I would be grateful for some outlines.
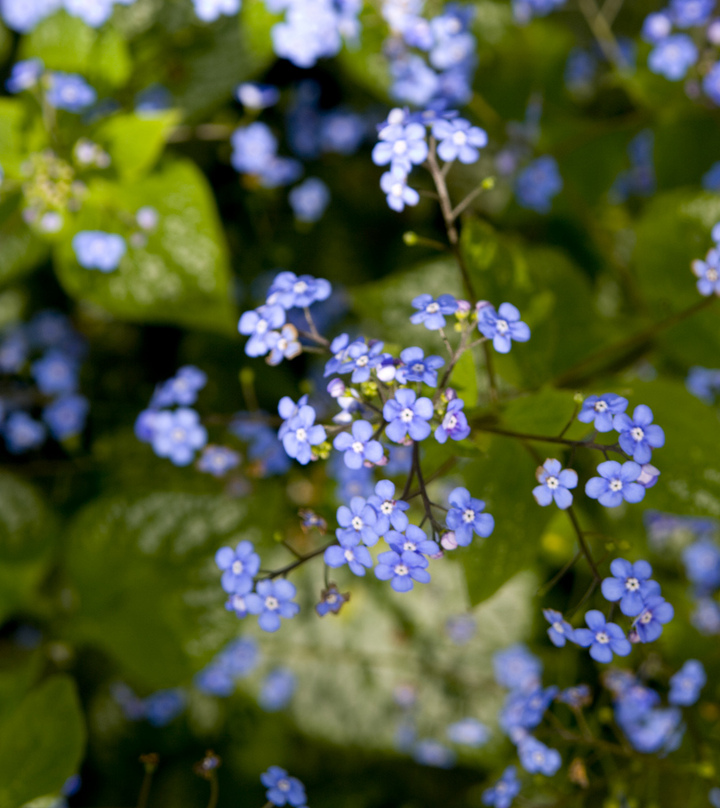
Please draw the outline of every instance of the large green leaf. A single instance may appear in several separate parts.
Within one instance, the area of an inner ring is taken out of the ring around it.
[[[168,162],[157,172],[131,185],[121,186],[97,179],[90,186],[90,193],[71,230],[56,252],[56,271],[65,290],[74,297],[97,305],[119,319],[152,322],[166,322],[232,333],[236,323],[236,316],[229,296],[230,274],[225,240],[211,192],[203,175],[191,161]],[[117,270],[107,274],[85,269],[78,264],[70,240],[78,230],[101,230],[128,235],[126,222],[141,206],[153,206],[159,212],[159,223],[144,247],[129,246]]]
[[[218,548],[244,538],[240,531],[248,506],[243,502],[215,496],[174,493],[156,493],[138,499],[112,498],[97,501],[83,509],[70,529],[67,554],[68,573],[78,595],[79,608],[69,629],[77,641],[98,645],[117,658],[125,670],[151,687],[174,686],[192,676],[215,650],[237,630],[236,620],[224,609],[224,598],[213,557]]]
[[[32,799],[52,793],[58,793],[66,779],[78,771],[85,747],[85,729],[82,713],[73,681],[68,676],[55,676],[30,693],[0,725],[0,808],[17,808]]]
[[[460,560],[465,570],[470,600],[473,605],[485,600],[520,571],[531,567],[536,559],[541,535],[551,515],[549,510],[539,507],[532,496],[532,489],[536,483],[534,475],[538,463],[517,440],[498,436],[492,440],[487,451],[480,459],[469,462],[463,469],[465,485],[472,495],[486,501],[486,511],[492,514],[495,520],[494,533],[487,539],[474,538],[471,546],[454,551],[453,557]]]
[[[42,20],[27,36],[22,39],[20,52],[23,58],[40,58],[47,69],[72,73],[85,73],[90,62],[94,44],[98,36],[97,32],[77,17],[71,16],[64,11],[59,11]]]

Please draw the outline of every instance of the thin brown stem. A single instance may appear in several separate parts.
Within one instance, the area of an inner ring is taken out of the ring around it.
[[[332,542],[308,554],[297,557],[297,560],[277,570],[268,572],[266,576],[262,580],[271,580],[281,576],[285,576],[292,571],[308,561],[324,553],[326,549],[338,543],[336,542]]]
[[[554,587],[572,568],[582,556],[582,551],[577,551],[571,560],[566,563],[556,575],[535,592],[537,597],[542,597]]]
[[[580,547],[587,560],[596,581],[601,580],[601,577],[591,553],[590,549],[585,540],[584,534],[572,506],[566,509],[566,510],[577,536]]]

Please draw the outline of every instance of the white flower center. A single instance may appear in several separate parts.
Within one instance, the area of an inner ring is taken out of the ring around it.
[[[358,454],[362,453],[364,449],[364,445],[363,443],[359,441],[355,441],[352,445],[351,447],[353,451],[354,452]]]
[[[713,268],[709,268],[706,274],[706,278],[712,282],[716,282],[719,278],[718,270]]]
[[[399,576],[404,576],[408,575],[409,571],[406,565],[401,563],[394,566],[394,570],[395,574]]]
[[[552,625],[552,628],[559,633],[562,634],[564,633],[564,629],[562,623],[558,622],[554,622]]]
[[[172,436],[173,441],[178,442],[178,443],[183,442],[186,438],[186,433],[184,429],[178,427],[173,429]]]
[[[396,197],[401,198],[403,195],[404,188],[403,184],[398,182],[391,186],[390,195]]]
[[[393,512],[394,508],[394,501],[386,500],[381,504],[380,509],[383,515],[389,515]]]
[[[603,644],[607,644],[611,641],[607,633],[603,631],[599,631],[601,632],[596,633],[595,638],[598,643]]]
[[[598,400],[594,405],[594,410],[599,413],[605,412],[608,408],[607,403],[603,400]]]
[[[361,355],[356,361],[356,365],[359,367],[363,367],[367,365],[369,358],[367,355]]]
[[[446,416],[444,426],[446,430],[450,430],[454,429],[457,424],[457,419],[455,415],[451,414],[451,415]]]
[[[360,516],[356,516],[352,519],[351,524],[354,530],[359,531],[363,528],[364,524],[363,520]]]
[[[256,334],[264,334],[268,329],[269,326],[266,320],[260,320],[256,326]]]
[[[533,759],[536,763],[541,764],[544,760],[544,753],[539,750],[533,753]]]
[[[290,782],[286,779],[282,779],[277,782],[277,788],[282,791],[289,791],[290,787]]]
[[[344,552],[344,556],[347,561],[350,562],[355,560],[354,552],[350,549],[346,549]]]
[[[499,334],[504,335],[510,329],[506,320],[498,319],[496,323],[496,329]]]
[[[301,442],[303,442],[307,440],[307,433],[305,429],[301,427],[301,428],[297,429],[296,432],[296,439]]]
[[[412,366],[412,370],[416,373],[420,373],[424,372],[424,365],[421,363],[417,363]]]
[[[431,302],[426,308],[426,312],[429,314],[433,314],[438,312],[440,308],[439,304],[436,302]]]
[[[456,131],[452,137],[453,142],[458,146],[462,146],[466,144],[467,140],[467,134],[463,131]]]
[[[332,605],[333,604],[337,601],[337,597],[333,592],[326,597],[326,601],[327,603]],[[347,556],[347,552],[349,552],[350,551],[346,551],[346,558]]]
[[[401,421],[405,423],[409,423],[413,420],[414,416],[413,410],[409,408],[406,408],[401,412],[400,417]]]
[[[236,575],[240,575],[243,571],[244,567],[242,561],[237,560],[232,563],[232,572]]]
[[[273,596],[269,596],[265,598],[265,607],[269,610],[273,611],[278,609],[279,605],[278,599]]]
[[[547,487],[551,490],[556,490],[559,486],[559,482],[558,478],[554,476],[547,477],[546,483]]]
[[[408,551],[413,551],[413,552],[417,549],[416,545],[413,541],[409,540],[406,540],[403,545],[403,550]]]
[[[638,427],[634,427],[631,431],[631,435],[633,439],[637,442],[643,440],[645,434],[642,428]]]
[[[623,484],[621,480],[617,479],[613,479],[609,484],[610,490],[614,492],[618,492],[622,490]]]
[[[651,622],[653,618],[652,611],[645,611],[640,618],[640,623],[645,625]]]
[[[399,140],[394,143],[393,150],[396,155],[402,155],[406,153],[407,149],[407,142],[403,140]]]
[[[288,340],[285,338],[279,338],[278,342],[276,347],[282,352],[286,350],[288,346]]]
[[[245,599],[238,595],[233,595],[231,600],[232,608],[237,611],[245,611]]]
[[[304,293],[307,289],[307,283],[303,281],[299,281],[294,284],[293,290],[296,294],[300,294]]]
[[[625,585],[627,590],[631,592],[637,591],[640,587],[640,583],[638,579],[633,577],[627,579]]]
[[[470,508],[466,508],[463,512],[462,517],[463,521],[467,524],[474,522],[475,518],[475,511]]]

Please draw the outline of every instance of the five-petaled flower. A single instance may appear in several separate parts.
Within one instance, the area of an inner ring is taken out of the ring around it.
[[[630,503],[636,503],[641,501],[645,494],[645,487],[637,482],[641,472],[641,466],[632,460],[621,464],[615,461],[606,461],[598,465],[597,470],[601,476],[591,478],[586,484],[585,492],[588,496],[599,501],[603,506],[611,508],[619,506],[624,500]]]
[[[299,808],[306,803],[306,796],[305,789],[301,781],[294,777],[288,775],[287,771],[278,766],[270,766],[268,770],[260,776],[261,782],[267,789],[266,796],[268,801],[277,806],[283,806],[287,804],[295,808]]]
[[[467,489],[458,487],[451,492],[448,499],[451,506],[447,514],[446,521],[448,528],[454,531],[458,546],[468,546],[472,540],[473,532],[484,539],[490,536],[494,528],[494,518],[489,514],[483,513],[485,505],[483,501],[471,497]]]
[[[620,433],[619,438],[620,447],[638,463],[642,465],[651,461],[652,449],[662,447],[666,441],[663,429],[653,423],[653,414],[650,408],[645,405],[640,405],[635,408],[632,418],[624,412],[614,417],[613,422],[614,429]]]
[[[613,393],[607,393],[600,396],[592,395],[586,398],[583,402],[581,410],[577,417],[582,423],[594,423],[594,428],[601,433],[610,432],[613,428],[613,417],[625,412],[628,405],[628,400]]]
[[[307,464],[312,456],[312,447],[321,443],[326,439],[326,433],[324,427],[314,423],[316,415],[315,410],[309,405],[299,406],[297,413],[284,424],[286,428],[281,437],[284,448],[289,457],[293,458],[303,465]]]
[[[660,593],[660,585],[651,579],[652,569],[649,563],[643,560],[638,561],[633,564],[621,557],[611,562],[610,569],[613,577],[606,578],[602,581],[601,590],[605,599],[611,602],[620,602],[620,608],[623,614],[633,617],[638,616],[643,610],[645,601],[649,596]]]
[[[492,305],[483,305],[478,312],[478,329],[487,339],[492,339],[494,349],[500,353],[509,353],[512,341],[521,342],[527,342],[531,336],[529,326],[520,320],[520,311],[510,303],[502,303],[497,311]]]
[[[580,628],[574,630],[572,641],[582,647],[590,647],[590,657],[599,662],[606,663],[611,661],[614,654],[621,656],[627,656],[631,651],[631,646],[620,626],[611,622],[606,622],[604,615],[598,610],[589,610],[584,617],[589,628]]]
[[[252,542],[244,540],[238,543],[235,550],[229,547],[223,547],[218,550],[215,556],[215,560],[219,569],[223,571],[221,582],[222,588],[229,594],[245,595],[253,589],[253,579],[260,567],[260,557],[254,550]]]
[[[414,581],[421,583],[426,583],[430,581],[430,575],[427,570],[428,562],[425,558],[414,552],[400,553],[392,550],[378,554],[378,563],[374,571],[379,580],[391,580],[391,587],[398,592],[406,592],[413,589]]]
[[[409,318],[413,324],[423,323],[428,330],[438,330],[445,327],[446,323],[445,316],[453,314],[457,311],[458,305],[457,300],[450,294],[440,295],[436,300],[429,294],[421,294],[412,300],[412,307],[419,310]]]
[[[366,462],[376,464],[383,459],[383,450],[381,445],[377,440],[373,440],[372,436],[374,431],[372,425],[368,422],[361,419],[352,423],[351,433],[342,432],[337,435],[333,442],[334,448],[343,452],[345,465],[353,469],[358,469]]]
[[[533,495],[540,506],[547,506],[554,500],[560,509],[568,509],[573,501],[573,496],[569,491],[577,486],[578,480],[577,473],[573,470],[567,469],[563,470],[560,461],[553,459],[547,459],[544,464],[537,469],[536,478],[540,484],[533,489]]]
[[[440,443],[445,443],[449,437],[454,440],[462,440],[470,434],[470,428],[467,421],[467,418],[463,412],[464,403],[461,399],[457,398],[450,401],[440,424],[436,429],[434,435],[435,439]]]
[[[431,431],[429,421],[433,415],[433,408],[432,401],[426,397],[417,398],[415,391],[405,388],[396,390],[395,398],[386,401],[383,410],[383,416],[388,423],[385,431],[388,438],[396,443],[400,443],[408,436],[415,441],[421,441],[428,437]]]
[[[258,615],[258,623],[261,629],[267,632],[276,632],[280,627],[282,618],[291,619],[299,612],[299,605],[292,601],[296,594],[296,587],[287,580],[281,578],[274,580],[261,580],[256,585],[256,591],[245,596],[245,605],[249,614]]]

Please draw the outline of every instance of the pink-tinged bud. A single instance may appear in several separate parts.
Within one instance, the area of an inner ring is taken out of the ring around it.
[[[339,378],[335,378],[328,383],[327,388],[327,392],[334,398],[338,398],[344,394],[346,387],[343,381]]]
[[[461,315],[463,314],[467,314],[471,311],[472,307],[471,302],[464,300],[457,300],[457,308],[456,313]]]
[[[707,38],[710,43],[714,45],[720,45],[720,20],[716,20],[711,22],[706,31]]]
[[[640,636],[636,630],[632,629],[628,635],[628,639],[632,644],[636,644],[641,642]]]
[[[412,446],[414,442],[409,436],[410,435],[406,435],[401,442],[401,445],[408,446]]]
[[[449,402],[457,398],[458,398],[457,392],[452,388],[445,388],[444,395],[445,399]]]
[[[647,488],[651,488],[656,484],[661,472],[654,466],[648,463],[642,466],[640,475],[636,481],[637,482]]]
[[[437,553],[429,556],[428,557],[432,560],[438,560],[444,557],[444,553],[441,551]]]
[[[447,531],[441,538],[441,545],[444,549],[449,551],[457,548],[458,544],[457,540],[453,531]]]
[[[373,465],[380,467],[385,466],[389,462],[389,458],[387,456],[383,455],[381,459],[376,463]]]
[[[475,306],[477,312],[480,312],[481,309],[488,307],[492,307],[493,304],[491,302],[483,300],[484,301],[478,301]]]

